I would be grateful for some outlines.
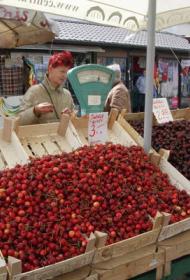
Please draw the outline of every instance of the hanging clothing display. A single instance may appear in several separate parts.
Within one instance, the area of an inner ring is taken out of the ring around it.
[[[13,66],[9,67],[3,67],[2,72],[2,82],[3,80],[2,87],[2,91],[5,96],[21,95],[23,91],[23,68],[18,66]]]
[[[163,97],[169,98],[172,97],[176,97],[178,94],[178,62],[175,60],[163,59],[159,59],[158,64],[158,73],[161,85],[160,86],[160,96]]]

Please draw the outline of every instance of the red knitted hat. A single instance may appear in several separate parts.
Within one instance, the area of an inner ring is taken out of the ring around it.
[[[49,60],[49,64],[48,67],[51,66],[53,68],[55,68],[59,66],[63,66],[71,68],[73,65],[73,59],[72,54],[68,51],[61,51],[63,52],[53,54],[50,58]]]

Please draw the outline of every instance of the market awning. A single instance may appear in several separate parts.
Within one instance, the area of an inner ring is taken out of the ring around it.
[[[56,28],[56,22],[49,21],[42,12],[38,12],[24,9],[19,9],[2,5],[0,5],[0,48],[14,48],[18,46],[29,44],[36,44],[53,41],[52,40],[58,32]]]

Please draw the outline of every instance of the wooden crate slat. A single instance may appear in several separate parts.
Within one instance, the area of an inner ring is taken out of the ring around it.
[[[58,135],[54,136],[51,136],[52,141],[56,143],[57,143],[57,145],[61,148],[59,149],[63,152],[67,152],[67,153],[72,151],[72,149],[70,145],[65,138],[66,137],[62,137]]]
[[[36,155],[34,156],[40,157],[46,155],[47,153],[46,149],[43,147],[42,143],[44,138],[42,137],[32,137],[28,138],[28,137],[24,139],[26,139],[28,148],[31,149],[31,153],[32,152]]]
[[[145,248],[145,246],[148,246],[153,244],[155,245],[158,238],[160,232],[160,228],[153,230],[134,237],[123,241],[117,242],[117,243],[102,247],[97,250],[96,251],[95,256],[93,260],[93,263],[100,263],[104,261],[124,255],[124,254],[133,252],[133,251]]]
[[[0,170],[2,170],[6,167],[5,163],[3,159],[3,155],[1,154],[1,150],[0,153]]]
[[[72,150],[74,150],[82,146],[83,146],[83,144],[79,137],[77,132],[74,126],[70,120],[65,136],[67,142],[71,144]]]
[[[181,119],[186,119],[186,120],[190,119],[190,109],[188,108],[183,108],[185,109],[180,109],[172,110],[171,112],[174,120]]]
[[[11,279],[14,280],[25,280],[42,279],[44,280],[53,278],[60,275],[65,275],[63,274],[68,273],[87,265],[92,263],[92,261],[94,254],[94,250],[81,255],[80,255],[64,261],[57,263],[41,268],[31,271],[15,275],[13,275]]]
[[[80,127],[81,128],[87,128],[88,126],[88,122],[89,118],[88,115],[86,115],[79,118],[72,118],[71,120],[74,126],[78,128]]]
[[[30,148],[28,146],[28,140],[27,142],[26,138],[21,138],[23,139],[20,139],[22,145],[25,151],[29,157],[34,157],[35,156],[32,152]]]
[[[127,113],[125,116],[125,118],[128,122],[128,120],[139,120],[144,119],[144,112],[140,112],[138,113]]]
[[[80,128],[76,130],[78,131],[77,132],[83,144],[84,145],[88,145],[88,141],[85,136],[86,135],[85,130],[86,129]]]
[[[175,260],[187,255],[190,255],[190,240],[186,240],[188,241],[185,241],[181,244],[175,245],[172,247],[168,247],[166,250],[166,259],[167,263],[169,261]]]
[[[174,120],[183,119],[189,120],[190,118],[190,108],[183,108],[185,109],[181,109],[171,110],[171,114],[172,114]],[[144,120],[144,112],[141,112],[137,113],[129,113],[125,114],[125,120],[129,121],[136,120]],[[155,122],[155,118],[153,114],[153,118]]]
[[[171,224],[162,228],[161,232],[159,236],[158,241],[161,241],[174,236],[185,231],[190,230],[190,218],[187,218],[183,220],[173,224]],[[190,235],[190,232],[189,233]]]
[[[113,269],[121,265],[136,261],[138,259],[143,255],[149,255],[155,253],[156,249],[156,244],[153,244],[148,246],[143,247],[143,251],[141,247],[141,249],[135,250],[129,253],[128,252],[118,256],[119,257],[111,257],[110,259],[106,260],[107,259],[100,261],[102,262],[94,263],[94,261],[92,266],[95,268],[106,270]]]
[[[161,158],[159,166],[162,171],[163,172],[168,174],[169,178],[171,183],[176,186],[179,190],[186,190],[189,195],[190,195],[190,180],[189,180],[185,177],[172,165],[164,158]]]
[[[189,255],[190,255],[190,231],[186,231],[173,237],[166,240],[162,241],[158,243],[158,248],[160,248],[165,251],[165,259],[164,272],[164,276],[167,276],[171,274],[171,265],[173,260],[176,260],[184,256]]]
[[[88,280],[88,275],[89,275],[91,270],[90,266],[86,266],[82,268],[81,268],[69,273],[67,273],[63,275],[53,278],[53,280]]]
[[[126,280],[146,272],[150,271],[154,269],[158,270],[157,274],[156,279],[159,280],[162,278],[163,274],[162,274],[164,263],[164,251],[161,250],[157,253],[144,253],[142,252],[136,260],[130,262],[130,261],[123,264],[111,269],[102,270],[104,269],[98,269],[98,267],[93,268],[98,275],[99,273],[99,279],[104,280]]]
[[[142,138],[139,133],[127,122],[126,121],[123,117],[119,116],[118,121],[121,126],[125,129],[135,142],[141,146],[145,145],[144,144],[143,136]]]
[[[117,142],[123,145],[126,146],[130,147],[128,146],[136,145],[136,143],[128,133],[126,133],[126,132],[118,122],[117,121],[113,124],[112,129],[113,133],[115,134],[118,139],[119,142]]]
[[[19,126],[18,129],[17,134],[19,138],[26,137],[44,136],[50,135],[53,134],[57,134],[57,130],[59,125],[58,121],[57,123],[53,123],[41,124],[33,125]]]
[[[50,137],[46,137],[48,136],[44,137],[41,137],[41,142],[42,144],[45,148],[48,154],[53,155],[58,154],[62,153],[61,152],[58,146],[52,141],[51,141]]]
[[[24,149],[23,148],[17,136],[14,131],[12,133],[11,142],[7,142],[3,140],[2,139],[2,129],[0,132],[0,143],[1,151],[7,163],[8,167],[13,167],[17,164],[24,164],[28,162],[28,156]]]

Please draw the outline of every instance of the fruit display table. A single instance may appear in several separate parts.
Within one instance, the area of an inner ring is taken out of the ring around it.
[[[83,225],[84,230],[93,231],[87,241],[86,251],[80,255],[49,265],[28,271],[22,273],[22,263],[18,258],[8,257],[8,270],[10,278],[16,280],[32,279],[79,280],[125,280],[155,269],[157,280],[170,273],[172,264],[175,258],[188,254],[189,244],[190,219],[188,215],[184,217],[178,216],[178,220],[172,220],[172,224],[169,224],[172,213],[164,213],[163,209],[169,210],[168,205],[161,200],[157,205],[163,204],[160,213],[152,207],[155,203],[154,191],[158,190],[160,195],[167,186],[176,200],[178,194],[188,200],[188,195],[190,191],[180,178],[170,176],[174,171],[169,164],[166,159],[153,151],[147,156],[118,121],[114,121],[110,117],[108,125],[109,144],[92,147],[88,145],[88,117],[68,119],[65,115],[63,120],[59,123],[19,127],[15,125],[13,130],[13,126],[10,120],[6,120],[4,127],[1,131],[0,140],[2,166],[5,182],[2,178],[1,198],[6,201],[6,211],[10,212],[8,199],[20,206],[21,201],[13,196],[7,198],[4,192],[11,194],[14,189],[13,182],[9,182],[7,191],[7,180],[10,181],[15,175],[19,185],[18,178],[24,180],[21,187],[25,189],[27,182],[30,195],[38,194],[35,198],[39,205],[44,209],[44,204],[55,212],[63,208],[57,208],[57,200],[61,200],[62,204],[67,205],[66,210],[70,210],[67,203],[72,200],[75,206],[86,198],[85,203],[90,206],[92,213],[87,211],[85,205],[81,204],[82,210],[79,209],[79,220],[83,211],[96,225]],[[46,191],[51,190],[51,196],[42,196],[42,201],[37,200],[46,184],[48,184]],[[26,221],[22,208],[16,221]],[[144,197],[150,187],[152,181],[154,188],[149,198]],[[103,200],[102,209],[107,209],[108,213],[100,216],[99,208]],[[123,194],[127,202],[126,210],[122,213]],[[26,208],[32,201],[28,195],[27,197],[31,202],[27,201],[25,211],[29,211],[31,217],[32,210]],[[135,198],[135,190],[141,193],[141,204],[139,199]],[[18,163],[24,168],[22,174],[16,174],[19,168]],[[17,193],[22,199],[26,194],[26,190],[22,189],[21,194]],[[142,224],[137,224],[142,215],[145,219]],[[73,231],[70,232],[71,225],[69,225],[69,238],[73,238]],[[105,232],[98,230],[100,225],[104,226]],[[76,224],[76,213],[73,213],[72,218]],[[98,223],[94,219],[95,214],[100,219]],[[17,166],[10,172],[6,167],[12,167]],[[142,206],[133,213],[133,208],[138,206]],[[7,247],[5,246],[2,251],[7,255]],[[105,234],[107,223],[111,227]],[[42,171],[42,175],[36,174],[38,169]],[[96,193],[89,192],[89,188],[94,189]],[[81,194],[80,198],[76,197],[75,192]],[[35,206],[35,211],[39,212],[39,206]],[[55,180],[55,187],[52,187],[52,180]],[[42,249],[42,256],[48,253]],[[120,232],[122,226],[121,219],[125,227]],[[147,208],[150,214],[144,215]],[[5,231],[8,235],[10,225]],[[26,232],[21,233],[26,239]],[[67,171],[61,172],[65,166]],[[142,183],[143,176],[147,180]],[[55,219],[51,212],[51,219]],[[44,230],[40,225],[40,232]],[[56,189],[56,197],[53,190]],[[135,227],[131,227],[135,221]],[[130,191],[132,195],[125,192]],[[31,189],[34,183],[35,188]],[[163,172],[168,174],[169,178]]]

